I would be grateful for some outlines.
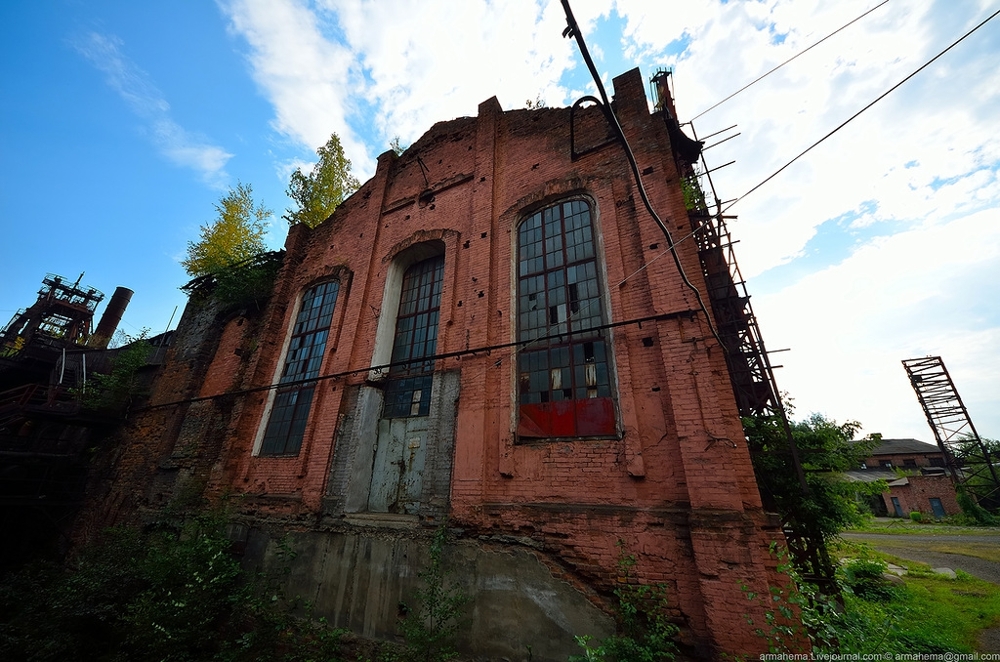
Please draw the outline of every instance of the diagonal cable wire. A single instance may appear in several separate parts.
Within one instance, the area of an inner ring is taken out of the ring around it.
[[[602,101],[600,105],[623,150],[633,176],[636,187],[645,208],[664,236],[683,284],[692,292],[701,310],[705,316],[708,327],[724,352],[728,351],[721,337],[699,290],[689,279],[684,269],[671,234],[666,225],[654,209],[643,184],[636,159],[617,117],[612,108],[601,78],[587,47],[583,36],[573,14],[568,0],[560,0],[568,23],[563,32],[564,37],[575,38]]]
[[[891,93],[953,48],[999,14],[1000,10],[998,10],[960,37],[950,45],[903,79],[811,145],[769,176],[742,195],[737,198],[721,211],[724,212],[775,177],[803,156]]]
[[[693,121],[724,103],[776,71],[782,67],[825,41],[882,6],[890,0],[884,0],[880,4],[873,7],[859,16],[790,58],[781,63],[723,99],[692,117],[690,121]]]

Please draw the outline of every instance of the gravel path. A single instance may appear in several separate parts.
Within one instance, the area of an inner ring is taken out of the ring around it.
[[[991,544],[1000,549],[1000,536],[992,535],[975,536],[952,535],[900,535],[857,533],[844,533],[840,536],[848,540],[856,540],[866,542],[877,550],[903,558],[928,564],[933,568],[946,567],[954,570],[959,569],[986,581],[1000,585],[1000,563],[959,554],[927,549],[931,546],[938,547],[950,542]]]

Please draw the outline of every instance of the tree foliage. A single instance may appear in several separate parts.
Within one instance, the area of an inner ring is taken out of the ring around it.
[[[253,200],[251,185],[238,183],[236,189],[232,189],[214,206],[218,216],[214,221],[200,227],[200,240],[188,243],[187,257],[181,263],[189,275],[194,277],[218,273],[228,267],[256,256],[265,251],[264,237],[266,230],[266,219],[273,214],[271,210]]]
[[[328,218],[339,204],[358,188],[360,182],[351,174],[351,161],[346,158],[338,136],[332,133],[330,138],[326,144],[317,149],[318,161],[308,175],[302,173],[301,169],[297,169],[292,175],[287,193],[298,205],[297,209],[288,209],[287,214],[283,216],[290,224],[302,223],[313,228]]]
[[[146,365],[153,347],[147,339],[149,330],[144,327],[137,336],[131,336],[122,332],[123,341],[121,346],[117,348],[110,373],[106,374],[97,373],[92,375],[88,383],[78,391],[82,402],[87,409],[111,412],[126,412],[135,399],[143,397],[145,393],[140,389],[139,371]]]
[[[389,143],[390,148],[397,156],[401,156],[405,152],[408,147],[401,144],[400,138],[397,134]]]
[[[983,526],[997,526],[1000,521],[1000,485],[997,481],[997,477],[1000,472],[1000,441],[984,437],[978,440],[971,438],[961,441],[954,455],[962,471],[963,478],[957,489],[958,503],[968,523]]]
[[[884,488],[883,483],[856,483],[843,480],[843,472],[858,468],[879,442],[880,435],[869,435],[859,440],[854,439],[862,426],[853,420],[842,424],[818,414],[814,414],[806,420],[789,424],[805,474],[808,493],[804,494],[794,467],[781,420],[777,417],[744,420],[744,428],[752,448],[754,465],[762,490],[773,500],[773,504],[784,520],[808,523],[826,539],[850,525],[861,522],[866,516],[866,510],[857,500],[859,492],[880,493]]]

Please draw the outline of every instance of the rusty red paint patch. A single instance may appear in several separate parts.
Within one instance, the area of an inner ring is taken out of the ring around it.
[[[613,399],[606,397],[575,400],[566,400],[535,404],[522,404],[520,408],[520,419],[518,427],[518,436],[524,438],[571,437],[590,437],[614,435],[616,430]]]

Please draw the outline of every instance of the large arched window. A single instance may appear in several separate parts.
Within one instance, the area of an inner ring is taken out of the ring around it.
[[[547,207],[526,218],[518,227],[517,333],[520,344],[517,361],[519,408],[517,434],[520,439],[543,438],[604,437],[616,434],[616,421],[609,368],[608,345],[604,332],[599,327],[605,323],[591,209],[585,200],[573,199]]]
[[[330,281],[313,286],[305,292],[294,324],[281,375],[278,388],[260,446],[260,455],[297,455],[300,450],[315,388],[315,382],[302,382],[319,376],[320,370],[339,290],[339,281]]]
[[[433,360],[420,360],[435,354],[444,266],[444,256],[435,256],[412,265],[404,273],[402,282],[391,361],[393,365],[389,370],[385,391],[383,418],[401,418],[415,416],[426,416],[429,410],[434,364]]]

